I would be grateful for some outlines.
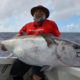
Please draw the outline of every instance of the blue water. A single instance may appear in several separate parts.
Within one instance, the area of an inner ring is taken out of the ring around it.
[[[61,37],[64,39],[66,39],[80,43],[80,33],[68,33],[64,32],[66,33],[61,33]],[[9,39],[13,37],[16,33],[17,32],[0,32],[0,41]]]
[[[61,37],[64,39],[65,39],[76,42],[79,44],[80,44],[80,33],[61,33]],[[11,38],[17,33],[15,32],[0,32],[0,43],[2,40],[6,40]],[[5,54],[9,52],[4,52],[1,50],[0,49],[0,54],[6,53]]]

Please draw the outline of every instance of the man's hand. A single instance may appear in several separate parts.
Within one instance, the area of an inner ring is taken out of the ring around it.
[[[1,48],[3,51],[7,51],[7,50],[3,44],[2,43]],[[16,34],[13,38],[20,36],[22,36],[20,34]]]
[[[33,76],[33,80],[40,80],[43,79],[39,76],[35,74]]]
[[[12,37],[15,38],[23,35],[17,33],[15,36]]]
[[[1,48],[3,51],[7,51],[7,50],[3,44],[1,47]]]

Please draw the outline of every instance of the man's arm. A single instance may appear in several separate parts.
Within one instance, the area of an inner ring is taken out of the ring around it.
[[[57,37],[60,37],[61,34],[56,23],[52,21],[52,34]]]
[[[22,34],[17,33],[17,34],[12,37],[14,38],[20,36],[22,36]]]

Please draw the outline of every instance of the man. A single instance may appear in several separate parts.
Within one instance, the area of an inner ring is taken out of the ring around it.
[[[24,35],[23,32],[26,32],[27,35],[39,35],[39,32],[42,32],[46,34],[50,33],[54,35],[55,36],[59,37],[60,35],[60,33],[56,24],[54,21],[46,19],[49,17],[49,10],[46,8],[40,5],[39,6],[33,7],[31,10],[31,15],[33,16],[34,20],[34,22],[27,23],[27,24],[22,27],[22,28],[15,37]],[[11,70],[11,75],[12,75],[14,80],[23,80],[23,75],[28,71],[31,66],[32,68],[32,76],[34,80],[45,80],[44,74],[45,73],[40,71],[41,69],[41,67],[36,66],[32,66],[24,63],[18,60],[16,60],[16,61],[13,65],[12,69]],[[3,50],[7,50],[6,49],[3,45],[2,48]]]

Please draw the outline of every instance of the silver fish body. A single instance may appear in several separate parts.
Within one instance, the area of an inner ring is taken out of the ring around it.
[[[80,57],[76,55],[79,54],[76,51],[76,47],[79,48],[80,48],[80,46],[76,43],[75,43],[65,40],[55,37],[51,35],[41,33],[40,35],[36,35],[22,36],[17,38],[13,38],[8,40],[3,41],[0,43],[4,44],[7,49],[10,53],[12,53],[19,59],[27,64],[41,66],[48,66],[52,68],[52,67],[59,66],[66,66],[79,67],[80,65]]]

